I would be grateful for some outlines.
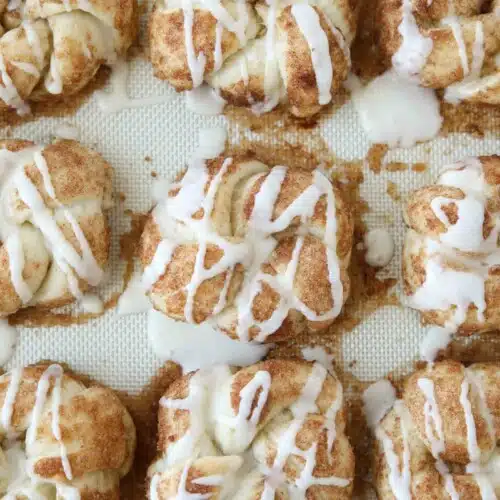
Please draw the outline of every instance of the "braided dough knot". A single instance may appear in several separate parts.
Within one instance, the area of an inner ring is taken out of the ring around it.
[[[262,163],[244,158],[222,158],[194,163],[178,183],[171,187],[167,197],[160,202],[147,223],[142,239],[141,258],[145,269],[144,280],[155,308],[177,320],[192,323],[211,321],[230,336],[245,341],[280,341],[307,330],[325,328],[337,317],[349,294],[349,279],[347,271],[351,253],[353,226],[351,215],[340,194],[322,173],[278,166],[271,169]]]
[[[136,30],[135,0],[65,0],[56,2],[52,0],[0,0],[0,72],[0,107],[14,107],[21,115],[29,112],[28,101],[46,100],[52,96],[69,96],[78,92],[92,80],[101,65],[111,63],[125,54],[134,39]]]
[[[126,409],[111,390],[98,387],[87,387],[72,376],[64,373],[60,365],[38,365],[12,371],[0,377],[0,406],[1,410],[0,435],[2,442],[0,449],[0,497],[5,498],[32,498],[51,499],[55,497],[68,500],[78,498],[83,499],[100,498],[104,500],[119,499],[119,481],[130,469],[133,459],[136,440],[134,424]]]
[[[344,0],[329,2],[322,0],[311,0],[293,5],[282,0],[247,2],[243,0],[218,0],[211,2],[184,0],[158,1],[151,17],[150,32],[151,58],[157,77],[169,81],[178,91],[196,89],[205,79],[227,102],[240,106],[250,106],[257,113],[269,111],[282,101],[289,104],[292,113],[298,116],[311,116],[329,103],[346,78],[350,67],[349,48],[355,36],[356,16],[351,2]]]
[[[498,267],[500,260],[499,242],[500,220],[500,156],[491,156],[468,159],[447,167],[434,185],[424,187],[411,195],[406,210],[406,221],[410,228],[405,241],[403,270],[405,291],[411,306],[421,311],[424,320],[465,334],[495,329],[500,325],[500,310],[495,300],[500,290]]]
[[[256,500],[262,498],[351,499],[354,470],[354,455],[346,436],[342,386],[336,378],[328,374],[322,365],[298,361],[270,360],[236,371],[226,367],[192,373],[177,380],[168,390],[160,402],[159,421],[159,449],[162,455],[150,467],[150,499],[184,498],[197,494],[199,498]]]
[[[396,499],[403,500],[416,498],[424,500],[443,498],[477,500],[496,499],[500,493],[499,474],[500,456],[497,444],[500,437],[499,387],[500,365],[492,363],[476,364],[466,368],[455,361],[445,361],[413,374],[406,383],[402,400],[396,401],[393,407],[375,428],[377,440],[375,451],[375,484],[379,498],[383,500]]]
[[[0,235],[2,242],[0,249],[0,316],[8,316],[23,307],[32,306],[48,308],[59,307],[80,298],[89,287],[98,285],[103,277],[103,269],[108,260],[110,235],[106,212],[111,206],[111,188],[112,168],[98,153],[88,150],[75,141],[61,141],[44,147],[24,141],[3,141],[0,150],[0,164],[2,168],[2,182],[0,208]]]
[[[413,78],[423,86],[439,89],[447,89],[446,98],[454,103],[463,100],[499,105],[500,101],[500,32],[498,28],[500,21],[500,1],[452,0],[383,0],[380,5],[379,13],[381,46],[392,59],[393,68],[403,76]]]

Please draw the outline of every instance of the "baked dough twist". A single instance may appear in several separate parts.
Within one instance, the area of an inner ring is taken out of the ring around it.
[[[165,500],[169,498],[236,499],[245,500],[272,499],[351,499],[354,471],[354,454],[345,433],[345,421],[342,386],[336,377],[329,375],[323,365],[291,360],[270,360],[238,370],[223,366],[206,371],[193,372],[174,382],[160,401],[158,446],[161,455],[150,467],[149,475],[151,479],[149,494],[150,500]]]
[[[425,322],[447,327],[451,331],[467,334],[492,330],[500,327],[500,311],[497,298],[500,293],[500,276],[498,272],[500,261],[499,235],[500,227],[500,156],[485,157],[471,158],[447,167],[435,184],[418,190],[411,195],[406,208],[405,218],[410,228],[407,234],[404,248],[403,265],[404,290],[410,306],[420,310]]]
[[[500,0],[489,2],[473,0],[381,0],[380,5],[379,15],[381,48],[392,58],[392,65],[401,76],[413,78],[423,86],[438,89],[447,89],[445,97],[454,103],[461,100],[500,105]]]
[[[379,500],[430,500],[443,499],[494,500],[500,496],[500,481],[498,471],[500,456],[497,442],[500,437],[500,365],[493,363],[475,364],[466,368],[458,362],[444,361],[413,374],[406,383],[402,400],[397,400],[392,408],[374,428],[376,439],[374,481]]]
[[[340,312],[349,294],[348,268],[352,246],[353,224],[351,215],[339,192],[319,170],[312,172],[280,166],[271,169],[262,163],[245,157],[221,157],[211,160],[195,160],[178,183],[174,184],[148,220],[142,238],[140,255],[144,269],[144,281],[154,307],[174,319],[190,323],[212,322],[231,337],[245,341],[272,342],[284,340],[304,331],[322,329],[330,325]]]
[[[119,57],[125,55],[136,35],[136,14],[135,0],[0,0],[0,108],[15,108],[19,114],[29,113],[29,101],[46,100],[53,96],[69,96],[78,92],[92,80],[101,65],[113,63]]]
[[[107,263],[111,236],[105,211],[111,207],[112,170],[108,163],[98,154],[73,141],[60,141],[44,147],[25,141],[12,140],[0,142],[0,164],[2,168],[0,210],[0,235],[2,242],[0,249],[0,316],[7,316],[26,306],[49,308],[59,307],[80,298],[89,287],[98,285],[103,277],[103,268]]]
[[[135,429],[132,419],[116,395],[109,389],[98,387],[87,387],[73,376],[65,373],[60,365],[39,365],[17,369],[0,377],[0,497],[7,499],[47,499],[86,500],[96,499],[113,500],[120,498],[120,480],[130,469],[133,459],[136,441]]]
[[[271,111],[280,102],[287,102],[293,114],[301,117],[313,115],[330,102],[346,78],[350,67],[350,47],[356,32],[356,13],[350,0],[310,0],[292,5],[284,0],[249,1],[241,0],[216,0],[212,2],[185,0],[168,0],[156,2],[150,24],[150,37],[151,57],[156,76],[169,82],[179,91],[190,90],[199,86],[206,80],[228,103],[238,106],[251,106],[256,113]]]

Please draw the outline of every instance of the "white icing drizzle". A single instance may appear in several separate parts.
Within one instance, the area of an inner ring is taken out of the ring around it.
[[[192,460],[188,460],[185,465],[182,472],[176,496],[176,500],[207,500],[212,497],[212,493],[202,494],[194,494],[187,491],[186,489],[188,474],[192,464]]]
[[[418,378],[417,385],[424,395],[426,400],[424,404],[425,432],[428,440],[431,446],[431,452],[436,461],[436,468],[445,481],[445,488],[452,500],[460,500],[454,484],[453,477],[450,473],[448,468],[444,462],[440,459],[440,455],[445,449],[445,439],[442,419],[439,411],[439,407],[435,397],[434,383],[431,379],[425,378]]]
[[[5,365],[12,358],[16,344],[17,338],[18,337],[16,328],[10,325],[7,319],[3,318],[4,319],[0,319],[0,367]]]
[[[45,79],[45,87],[49,93],[56,95],[61,94],[63,90],[63,84],[62,77],[59,66],[59,61],[56,56],[55,52],[51,55],[50,66],[50,70]]]
[[[226,285],[220,294],[218,303],[214,309],[213,314],[217,314],[225,307],[227,286],[236,264],[244,260],[248,252],[247,244],[232,243],[215,233],[212,227],[211,216],[219,186],[225,174],[232,163],[232,159],[228,158],[224,162],[219,172],[211,181],[206,196],[203,191],[207,180],[206,166],[204,160],[195,160],[194,164],[183,179],[181,186],[186,185],[186,190],[181,190],[176,197],[168,200],[165,208],[178,220],[191,225],[193,233],[197,234],[199,247],[191,280],[186,287],[187,296],[184,310],[185,320],[194,324],[193,309],[194,298],[199,287],[203,282],[226,271]],[[165,227],[165,220],[160,220],[162,206],[154,214],[158,224],[167,231],[157,249],[150,265],[146,267],[144,275],[144,285],[148,290],[163,275],[172,257],[174,250],[182,241],[172,228]],[[224,255],[215,265],[207,270],[204,265],[206,252],[209,244],[215,244],[224,250]],[[195,221],[191,216],[199,209],[203,209],[203,218]],[[195,189],[195,199],[191,196]]]
[[[237,415],[234,420],[233,426],[239,428],[248,426],[249,434],[254,435],[260,420],[262,412],[267,401],[272,380],[269,372],[265,371],[258,371],[248,384],[240,391],[240,401]],[[259,394],[255,408],[251,409],[258,391]]]
[[[0,98],[4,101],[6,105],[14,108],[20,116],[30,113],[30,109],[20,96],[15,85],[14,84],[7,71],[3,56],[0,52],[0,75],[2,80],[2,84],[0,84]]]
[[[21,70],[27,74],[34,76],[37,78],[40,76],[40,73],[36,66],[30,63],[19,62],[17,61],[12,61],[11,64],[15,67]]]
[[[218,21],[216,24],[216,31],[215,29],[216,35],[215,41],[214,60],[214,71],[218,71],[222,67],[223,61],[222,47],[223,27],[222,23]]]
[[[225,308],[227,291],[234,268],[239,263],[247,263],[253,251],[252,269],[247,269],[243,285],[235,302],[237,317],[236,329],[239,339],[248,342],[250,329],[254,326],[260,329],[254,341],[263,342],[279,328],[291,309],[297,309],[310,321],[327,321],[337,317],[343,305],[343,289],[337,252],[337,229],[335,199],[333,188],[329,180],[317,170],[313,173],[313,183],[288,206],[278,218],[273,219],[274,207],[287,172],[286,167],[274,167],[268,174],[255,198],[254,206],[248,224],[248,234],[242,243],[234,243],[218,235],[214,230],[211,217],[219,186],[233,160],[229,158],[224,161],[220,170],[209,182],[205,162],[196,158],[179,185],[170,188],[179,190],[177,194],[158,205],[153,214],[163,236],[149,265],[144,270],[143,283],[147,290],[151,290],[167,269],[177,247],[185,242],[197,241],[198,247],[194,269],[190,281],[185,288],[187,296],[184,311],[185,321],[193,323],[193,301],[199,286],[205,281],[225,272],[225,285],[210,316],[215,317]],[[317,204],[322,197],[326,198],[327,205],[326,226],[323,237],[327,261],[333,306],[329,311],[319,314],[305,305],[294,293],[294,281],[306,232],[316,233],[307,227]],[[270,236],[287,228],[296,217],[300,217],[303,226],[299,232],[291,259],[283,275],[273,276],[261,270],[261,265],[267,260],[277,244],[276,240]],[[264,283],[279,292],[281,299],[271,317],[263,321],[256,321],[252,306]],[[208,244],[215,244],[224,251],[222,258],[208,270],[204,265]],[[204,215],[201,219],[193,219],[192,215],[202,210]]]
[[[95,286],[102,280],[103,271],[99,266],[94,257],[88,242],[74,215],[67,209],[63,207],[56,197],[54,188],[52,184],[45,159],[40,151],[34,153],[35,164],[42,176],[45,190],[55,203],[62,211],[66,219],[69,223],[80,247],[81,257],[77,251],[68,241],[51,212],[45,204],[40,194],[33,183],[27,176],[23,166],[17,174],[15,184],[21,198],[31,210],[31,215],[34,223],[40,230],[51,248],[55,260],[62,270],[66,273],[72,294],[79,299],[81,295],[78,284],[74,278],[73,271],[80,277],[86,280],[90,285]]]
[[[12,419],[15,401],[19,390],[23,372],[23,368],[16,368],[11,371],[9,385],[6,392],[1,412],[1,423],[3,428],[6,433],[8,438],[14,437],[16,433],[12,430]]]
[[[319,15],[313,6],[308,4],[303,3],[292,5],[291,12],[300,30],[307,42],[310,49],[312,62],[315,74],[319,97],[319,105],[327,105],[332,99],[331,90],[333,78],[333,67],[330,55],[329,42],[327,35],[321,26]]]
[[[166,96],[156,96],[141,98],[133,98],[129,97],[127,90],[129,71],[129,63],[124,60],[116,60],[112,66],[112,71],[110,79],[110,83],[111,91],[96,91],[97,102],[101,110],[106,114],[115,113],[123,110],[156,105],[170,101],[170,97]]]
[[[472,49],[472,62],[470,75],[474,78],[479,78],[481,73],[482,68],[484,63],[485,52],[484,41],[484,29],[483,24],[481,20],[476,21],[475,37]]]
[[[266,56],[265,61],[264,84],[265,99],[264,102],[255,103],[251,108],[254,113],[261,114],[270,111],[276,107],[279,101],[280,96],[277,92],[273,91],[273,84],[276,68],[276,24],[278,4],[278,0],[266,0],[268,8],[266,23],[267,32],[265,39],[265,48]]]
[[[32,21],[27,20],[22,21],[22,26],[25,32],[26,38],[29,44],[32,49],[36,59],[39,67],[42,69],[44,64],[44,56],[41,43],[40,38]],[[38,70],[37,68],[38,74],[40,74]]]
[[[409,233],[407,242],[408,246],[417,245],[426,253],[426,279],[424,283],[408,301],[411,306],[420,310],[448,310],[455,306],[455,310],[445,329],[454,332],[465,320],[470,306],[475,305],[479,322],[484,320],[484,314],[486,310],[485,283],[489,273],[489,269],[498,263],[497,241],[500,228],[500,221],[496,219],[489,238],[483,239],[483,226],[488,190],[481,164],[478,158],[472,158],[451,166],[439,177],[438,184],[460,188],[465,196],[461,201],[438,196],[432,200],[431,207],[436,216],[446,228],[446,232],[439,234],[439,241],[426,237],[417,238]],[[458,219],[455,224],[451,224],[442,206],[454,203],[458,211]],[[445,266],[443,262],[449,258],[462,263],[466,270],[456,270]],[[481,258],[466,257],[462,252],[474,252],[484,254]]]
[[[442,20],[442,24],[449,26],[451,29],[457,45],[463,71],[465,77],[469,74],[470,70],[469,65],[466,47],[463,34],[463,30],[459,19],[455,16],[450,16]]]
[[[194,13],[192,2],[192,0],[182,0],[182,8],[184,16],[184,28],[185,42],[187,61],[192,80],[193,88],[200,86],[203,81],[207,59],[205,55],[202,51],[197,56],[195,49],[193,35]]]
[[[412,0],[403,0],[402,7],[402,19],[398,29],[402,39],[401,45],[392,58],[392,62],[394,67],[399,74],[418,82],[421,71],[427,60],[433,48],[433,43],[431,39],[423,36],[420,31],[416,20],[412,10]]]
[[[261,465],[261,470],[266,476],[263,493],[261,499],[274,499],[276,490],[286,481],[284,474],[284,468],[290,456],[295,455],[301,457],[305,460],[300,476],[292,482],[287,482],[287,487],[292,498],[304,498],[308,489],[314,485],[333,486],[344,488],[350,484],[352,480],[334,476],[318,478],[312,474],[316,466],[316,458],[318,442],[313,443],[309,449],[304,451],[297,447],[296,438],[302,427],[308,414],[318,412],[316,401],[321,392],[322,388],[327,376],[327,369],[319,363],[315,363],[298,399],[290,408],[294,418],[285,432],[280,438],[277,444],[277,452],[271,468]],[[327,444],[328,460],[331,460],[330,453],[336,438],[335,422],[337,413],[341,409],[343,395],[341,385],[337,384],[337,397],[325,414],[324,427],[327,431]]]
[[[10,277],[15,290],[20,299],[23,304],[27,304],[33,296],[33,292],[24,279],[23,274],[25,263],[25,259],[23,246],[18,228],[15,227],[4,243],[9,259]]]
[[[52,406],[51,407],[52,418],[51,427],[54,438],[59,442],[61,455],[61,460],[66,478],[71,481],[73,477],[70,463],[67,454],[67,450],[62,438],[60,426],[60,411],[63,370],[60,365],[50,365],[41,376],[38,383],[35,402],[34,406],[32,410],[31,421],[26,434],[26,445],[27,449],[34,445],[36,439],[41,417],[46,404],[48,393],[51,387],[51,379],[55,380],[52,388],[51,399]]]
[[[394,444],[392,440],[379,423],[375,428],[375,434],[378,441],[382,444],[383,452],[389,468],[389,474],[388,479],[392,492],[397,500],[412,500],[411,487],[410,453],[409,442],[409,430],[405,418],[406,409],[402,400],[397,400],[394,404],[394,410],[398,418],[402,437],[403,448],[402,461],[401,465],[399,458],[394,449]]]
[[[475,26],[475,37],[472,49],[472,62],[469,74],[464,73],[464,79],[461,81],[453,84],[448,87],[445,92],[445,100],[452,103],[456,104],[460,102],[469,89],[473,89],[477,87],[481,88],[481,72],[484,62],[485,53],[484,40],[484,29],[482,21],[478,20]],[[462,58],[465,47],[462,37],[462,42],[463,46],[461,50]],[[465,57],[467,61],[467,55],[465,51]]]
[[[326,196],[327,202],[326,226],[324,236],[333,306],[331,310],[319,315],[300,301],[293,292],[293,287],[301,250],[304,242],[304,236],[298,235],[291,259],[283,276],[272,276],[260,271],[245,284],[236,301],[238,312],[238,320],[237,332],[240,339],[248,341],[250,328],[255,325],[261,330],[255,340],[261,342],[278,329],[292,308],[298,310],[310,321],[327,321],[337,317],[343,305],[343,289],[340,277],[340,269],[336,251],[337,243],[337,229],[335,199],[331,183],[318,169],[314,171],[313,183],[283,211],[279,218],[273,218],[274,207],[287,172],[286,167],[274,167],[267,176],[255,198],[255,202],[249,223],[250,232],[266,236],[282,231],[287,228],[295,217],[299,217],[305,226],[314,213],[315,207],[322,196]],[[260,291],[263,283],[280,292],[280,302],[269,319],[261,322],[256,321],[253,315],[253,301]]]
[[[460,402],[462,406],[464,413],[467,431],[467,445],[470,462],[475,463],[480,460],[481,452],[477,441],[476,426],[469,397],[469,392],[470,384],[467,378],[467,371],[464,374],[464,379],[461,385]]]
[[[442,421],[435,395],[434,388],[434,383],[431,379],[425,378],[419,378],[417,384],[424,395],[426,400],[424,405],[425,427],[426,436],[431,445],[431,451],[434,458],[439,459],[440,454],[445,450],[445,440]]]

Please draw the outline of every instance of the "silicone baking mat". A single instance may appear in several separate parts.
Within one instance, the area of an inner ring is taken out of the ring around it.
[[[11,136],[46,142],[62,123],[78,126],[81,141],[101,152],[114,168],[115,205],[111,217],[113,237],[111,262],[106,286],[100,290],[101,296],[106,297],[121,289],[124,264],[120,259],[120,236],[130,229],[130,217],[125,211],[146,212],[151,208],[152,173],[168,178],[181,169],[196,148],[200,130],[227,126],[226,120],[223,116],[211,117],[197,115],[187,109],[184,98],[153,78],[151,67],[144,58],[135,58],[130,64],[129,95],[134,98],[165,95],[166,101],[159,105],[124,110],[116,114],[102,115],[95,94],[70,118],[43,118],[14,128]],[[74,369],[119,390],[137,393],[144,387],[162,364],[154,355],[148,343],[146,313],[120,317],[113,308],[103,316],[86,324],[63,327],[19,327],[19,341],[13,358],[8,366],[29,364],[44,359],[64,361]],[[410,149],[389,151],[384,161],[427,164],[426,172],[384,170],[377,174],[369,169],[366,161],[363,167],[364,181],[361,186],[361,195],[370,207],[363,219],[368,228],[387,227],[395,239],[396,253],[390,266],[381,273],[400,281],[400,264],[401,248],[405,229],[402,217],[402,208],[406,193],[433,180],[444,165],[465,156],[500,153],[500,136],[491,132],[480,138],[462,134],[453,134]],[[400,306],[390,306],[379,309],[342,337],[343,362],[353,375],[363,380],[374,380],[393,370],[409,366],[417,358],[419,344],[425,332],[415,312]],[[320,137],[334,159],[346,161],[357,161],[366,157],[370,147],[352,104],[347,102],[334,113],[322,118],[316,131],[286,131],[280,134],[279,141],[315,149]],[[251,139],[271,144],[279,140],[273,134],[278,129],[274,125],[271,132],[265,126],[249,134]],[[232,140],[243,133],[241,127],[232,125]],[[146,21],[144,14],[141,35],[144,42]],[[394,290],[399,294],[399,284]]]

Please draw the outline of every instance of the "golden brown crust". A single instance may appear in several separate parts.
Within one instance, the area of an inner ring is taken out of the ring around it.
[[[312,116],[329,102],[321,102],[316,72],[307,35],[303,33],[292,12],[292,6],[276,3],[276,14],[271,13],[268,4],[263,0],[245,3],[246,25],[238,4],[232,0],[224,0],[219,8],[226,9],[226,18],[203,5],[193,2],[193,11],[183,11],[178,1],[157,2],[152,13],[149,26],[151,60],[157,77],[167,81],[179,91],[190,90],[199,86],[205,79],[228,103],[238,106],[250,106],[267,111],[283,100],[288,103],[291,113],[300,117]],[[307,22],[315,21],[314,29],[322,30],[327,40],[325,50],[332,63],[330,92],[335,95],[345,80],[350,66],[349,47],[356,33],[357,11],[347,0],[336,0],[332,6],[329,2],[319,1],[314,6],[307,4],[315,15],[309,12]],[[194,58],[201,53],[206,60],[200,70],[193,71]],[[192,50],[186,43],[192,22]],[[233,24],[225,23],[227,18],[235,20]]]
[[[459,99],[490,104],[500,104],[500,68],[495,59],[500,52],[500,36],[498,28],[498,15],[495,10],[494,3],[489,1],[490,9],[484,13],[483,5],[473,0],[436,0],[430,3],[423,0],[411,0],[411,10],[422,36],[431,42],[431,51],[421,67],[418,77],[421,85],[437,89],[444,89],[452,85],[461,83],[465,78],[467,83],[467,92],[458,92]],[[378,19],[380,26],[380,45],[388,57],[393,57],[402,46],[403,38],[399,29],[402,21],[403,0],[384,0],[379,3]],[[408,35],[408,44],[413,43],[415,51],[419,42]],[[472,74],[472,68],[477,64],[481,64],[476,75]],[[478,35],[478,29],[482,29],[482,35]],[[483,60],[478,59],[480,50]],[[467,59],[466,65],[462,59]]]
[[[110,389],[99,387],[86,388],[84,384],[70,374],[64,374],[60,365],[39,364],[5,374],[0,379],[0,406],[3,416],[0,425],[0,436],[23,436],[21,451],[25,450],[32,462],[33,477],[40,481],[40,485],[31,484],[28,477],[26,486],[34,491],[48,482],[63,487],[75,489],[80,493],[80,498],[111,500],[119,497],[119,481],[130,470],[135,448],[135,429],[132,419],[118,398]],[[54,398],[60,401],[55,425]],[[64,456],[70,469],[69,478],[67,472]],[[37,422],[34,417],[37,411],[41,411]],[[55,427],[59,429],[60,439],[54,432]],[[11,485],[6,484],[6,492],[12,493],[10,489]],[[47,405],[42,405],[45,396]],[[8,447],[17,446],[11,442]],[[61,443],[66,447],[63,453]]]
[[[295,360],[272,359],[238,370],[221,367],[212,371],[194,372],[179,379],[171,385],[160,402],[158,448],[161,455],[150,469],[150,498],[166,499],[184,490],[192,494],[208,494],[211,500],[232,493],[234,497],[257,500],[265,489],[275,488],[275,498],[288,498],[287,491],[288,486],[304,484],[304,498],[315,499],[331,498],[346,499],[351,498],[354,469],[354,454],[345,433],[345,417],[340,382],[319,365]],[[230,423],[237,421],[241,412],[258,415],[246,432],[248,422]],[[200,409],[214,408],[209,421],[199,413]],[[205,485],[203,478],[219,476],[220,482]],[[251,454],[255,457],[255,463],[249,462],[243,466],[242,456],[249,460]],[[275,475],[275,481],[268,480],[266,470]],[[277,465],[277,453],[284,459],[282,466]],[[235,475],[242,466],[244,470],[235,479]],[[311,472],[304,471],[312,465]]]
[[[106,265],[109,257],[110,233],[106,212],[110,207],[112,192],[112,168],[99,154],[84,147],[77,142],[65,140],[42,147],[26,141],[9,140],[0,142],[0,148],[17,154],[5,158],[13,164],[8,168],[16,169],[11,178],[15,179],[24,172],[29,183],[36,191],[66,240],[82,261],[83,270],[72,269],[81,294],[98,283],[92,281]],[[61,243],[54,244],[54,231],[45,232],[41,229],[40,222],[19,192],[15,181],[6,187],[4,213],[8,214],[8,222],[12,227],[0,249],[0,315],[5,316],[13,313],[22,307],[29,306],[48,308],[58,307],[74,301],[76,291],[72,290],[65,270],[60,267],[60,258],[55,256],[54,247],[60,247]],[[24,258],[23,266],[20,270],[22,278],[29,289],[29,297],[21,296],[20,279],[14,277],[16,253],[11,263],[7,242],[11,238],[19,238]],[[96,267],[96,271],[86,275],[88,266]],[[40,155],[40,160],[35,161],[36,155]],[[74,227],[69,216],[73,216]],[[53,193],[46,192],[53,187]]]
[[[374,455],[374,481],[378,496],[382,500],[393,500],[398,492],[400,496],[425,500],[449,497],[451,491],[455,490],[459,497],[476,500],[499,495],[500,491],[494,469],[490,467],[496,459],[496,444],[498,437],[498,407],[500,395],[497,381],[500,374],[500,365],[493,363],[474,364],[467,368],[455,361],[444,361],[410,375],[405,386],[403,399],[398,401],[375,429],[377,440]],[[477,475],[465,469],[471,462],[470,471],[481,470]],[[395,456],[390,456],[392,448]]]
[[[90,82],[101,65],[112,63],[116,58],[124,56],[135,38],[137,30],[137,6],[135,0],[91,0],[83,5],[76,0],[69,0],[57,3],[47,0],[23,0],[19,8],[13,11],[6,11],[7,5],[0,5],[0,14],[4,30],[0,30],[0,56],[5,69],[0,77],[0,82],[6,90],[0,94],[0,109],[15,108],[21,114],[29,111],[29,101],[47,100],[59,96],[67,97],[78,92]]]
[[[298,169],[284,169],[267,226],[280,219],[289,222],[263,237],[253,233],[268,230],[252,221],[256,205],[256,196],[262,198],[264,186],[272,185],[275,175],[283,166],[271,170],[263,164],[243,157],[228,158],[222,157],[208,161],[199,174],[186,173],[188,183],[182,192],[177,188],[171,191],[165,203],[184,204],[192,216],[184,221],[175,208],[170,215],[159,205],[147,222],[141,241],[140,259],[147,274],[157,258],[165,254],[165,245],[171,249],[170,257],[165,260],[163,271],[150,284],[150,296],[154,307],[176,320],[198,323],[214,318],[222,330],[234,338],[272,342],[285,340],[303,331],[323,329],[331,324],[349,296],[350,286],[348,271],[353,237],[353,223],[350,211],[338,190],[318,172],[313,173]],[[186,206],[196,202],[186,194],[190,188],[202,191],[205,197],[214,192],[213,205],[209,214],[201,206]],[[256,287],[247,300],[253,319],[246,327],[237,307],[247,307],[239,300]],[[185,237],[161,233],[161,227],[173,225],[180,232],[192,229],[194,236]],[[296,261],[295,270],[290,278],[290,289],[283,293],[275,280],[284,278]],[[299,207],[297,214],[288,221],[287,209],[296,210],[303,198],[304,204],[313,203],[310,215],[305,213],[308,209]],[[283,316],[279,324],[270,331],[265,330],[276,314]],[[203,229],[204,217],[214,229],[215,233]],[[250,256],[261,264],[252,271]],[[196,268],[196,264],[203,256],[203,271]],[[294,301],[285,312],[283,300]],[[202,272],[210,273],[212,269],[219,269],[201,280]],[[253,276],[259,269],[261,273],[257,278]],[[293,293],[293,299],[282,297]],[[336,272],[339,277],[331,281]]]

